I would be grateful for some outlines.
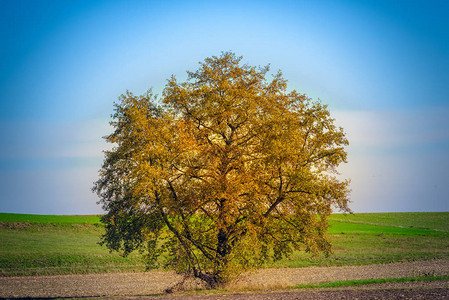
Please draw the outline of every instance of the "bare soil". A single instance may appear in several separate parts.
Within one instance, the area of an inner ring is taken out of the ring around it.
[[[286,291],[279,290],[299,284],[347,280],[378,278],[449,275],[449,260],[434,260],[376,265],[333,267],[317,267],[290,269],[265,269],[243,275],[234,283],[228,289],[239,293],[231,295],[219,295],[200,296],[206,299],[245,299],[331,299],[335,298],[344,299],[362,298],[373,299],[385,299],[389,298],[408,299],[449,299],[449,281],[401,283],[394,284],[370,285],[366,288],[360,287],[354,288],[299,291],[290,290]],[[144,273],[119,273],[76,275],[45,276],[9,277],[0,277],[0,298],[58,298],[96,297],[117,298],[148,297],[154,295],[163,295],[165,290],[180,281],[182,277],[172,272],[160,271],[152,271]],[[199,296],[184,294],[162,296],[162,299],[185,298],[195,299]],[[202,288],[198,282],[190,281],[186,287],[191,289]],[[252,290],[252,293],[242,293],[243,290]]]
[[[163,297],[157,299],[164,300],[178,300],[181,298],[185,300],[217,300],[221,299],[232,300],[275,300],[298,299],[307,300],[352,299],[449,299],[449,289],[447,283],[445,288],[435,288],[431,287],[421,288],[397,288],[393,289],[381,287],[366,289],[338,289],[318,290],[282,291],[259,293],[253,293],[225,295],[201,296],[181,296]]]

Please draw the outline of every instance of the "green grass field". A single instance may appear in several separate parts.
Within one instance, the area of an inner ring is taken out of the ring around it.
[[[333,214],[330,218],[331,227],[328,232],[329,237],[333,245],[333,255],[327,258],[323,257],[313,258],[303,252],[296,252],[292,257],[279,261],[273,265],[277,267],[287,267],[326,266],[357,265],[406,261],[441,259],[449,259],[449,212],[439,212],[437,213],[365,213],[348,215],[338,214]]]
[[[0,213],[0,276],[65,274],[132,271],[142,271],[146,268],[137,252],[124,259],[116,253],[112,253],[97,244],[103,229],[98,216],[54,216],[11,214]],[[267,267],[295,267],[320,266],[356,265],[405,261],[439,259],[449,259],[449,212],[442,213],[388,213],[343,215],[335,214],[330,217],[331,228],[328,233],[333,245],[334,253],[329,257],[312,257],[302,251],[295,252],[291,257],[266,266]]]
[[[17,222],[35,224],[46,224],[44,225],[53,224],[79,224],[100,225],[100,217],[95,215],[89,216],[72,216],[50,215],[42,215],[22,214],[0,213],[0,223],[13,223]]]

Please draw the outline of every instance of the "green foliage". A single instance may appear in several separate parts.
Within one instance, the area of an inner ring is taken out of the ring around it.
[[[287,92],[287,83],[279,71],[270,81],[265,78],[270,68],[258,68],[240,64],[242,58],[228,52],[218,57],[206,58],[197,71],[189,73],[187,82],[178,83],[174,77],[169,79],[160,102],[149,92],[141,96],[122,95],[116,104],[112,123],[115,131],[106,139],[115,145],[114,149],[105,153],[105,160],[99,178],[94,187],[107,214],[102,219],[107,229],[102,241],[112,250],[121,251],[125,255],[137,249],[148,252],[152,262],[165,251],[168,264],[178,271],[190,273],[213,286],[219,285],[248,268],[257,266],[268,260],[285,258],[303,245],[306,251],[330,253],[330,244],[325,236],[332,205],[348,212],[348,181],[339,181],[333,174],[340,163],[347,161],[344,148],[348,143],[342,129],[335,126],[327,107],[295,91]],[[168,237],[161,234],[165,227]]]

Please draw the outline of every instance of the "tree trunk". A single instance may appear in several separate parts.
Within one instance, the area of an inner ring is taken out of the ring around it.
[[[217,249],[215,266],[213,274],[214,280],[218,286],[225,284],[227,279],[224,273],[228,262],[229,247],[228,242],[228,236],[227,231],[223,229],[219,229],[217,237]]]

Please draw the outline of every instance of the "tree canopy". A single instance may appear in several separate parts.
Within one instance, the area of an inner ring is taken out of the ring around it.
[[[329,253],[330,245],[325,234],[328,227],[327,217],[334,207],[348,212],[348,181],[338,180],[335,169],[348,158],[343,146],[348,145],[343,129],[336,127],[326,106],[295,91],[287,91],[287,82],[280,72],[269,76],[269,67],[259,68],[240,63],[242,59],[229,51],[217,57],[206,58],[195,72],[188,72],[188,81],[180,83],[173,77],[169,79],[161,97],[154,96],[151,90],[144,95],[136,96],[129,92],[119,98],[111,124],[115,131],[105,138],[116,146],[105,154],[105,160],[93,189],[98,195],[106,213],[102,218],[106,229],[102,242],[113,250],[122,251],[124,255],[140,248],[145,254],[150,268],[162,263],[180,272],[186,272],[205,281],[212,287],[222,284],[248,268],[258,266],[266,261],[280,259],[301,248],[307,251]]]

